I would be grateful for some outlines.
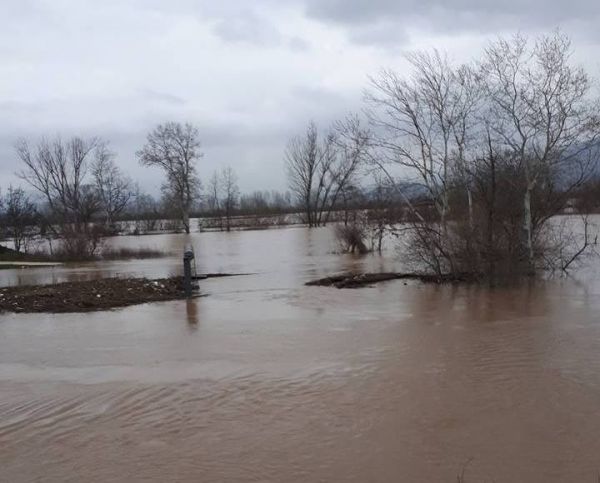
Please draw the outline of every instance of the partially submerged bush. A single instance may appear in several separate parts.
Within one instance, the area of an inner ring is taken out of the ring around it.
[[[484,279],[503,279],[531,275],[538,271],[566,271],[579,265],[589,257],[598,255],[598,227],[592,224],[587,216],[577,217],[572,216],[551,218],[535,226],[533,242],[535,256],[532,261],[523,240],[524,234],[520,217],[513,218],[496,214],[497,221],[492,228],[485,221],[477,218],[475,226],[470,226],[469,220],[449,220],[444,227],[438,222],[415,222],[403,227],[401,252],[406,262],[418,271],[427,271],[440,276],[450,274],[469,274],[474,277]]]
[[[102,245],[105,234],[104,229],[100,226],[95,225],[87,226],[67,225],[61,226],[61,243],[54,253],[58,258],[72,261],[93,259],[100,249]]]
[[[357,223],[346,224],[339,224],[335,226],[335,235],[343,251],[351,253],[355,253],[364,254],[370,251],[365,243],[367,236],[365,227],[362,223],[356,222]]]

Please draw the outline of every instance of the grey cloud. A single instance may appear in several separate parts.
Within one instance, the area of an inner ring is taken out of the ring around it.
[[[304,6],[307,16],[325,23],[334,23],[348,29],[348,38],[358,43],[386,45],[407,41],[406,30],[417,27],[428,29],[433,32],[444,33],[467,31],[486,33],[492,30],[512,30],[547,29],[579,22],[595,25],[600,17],[600,3],[596,0],[576,0],[566,3],[562,0],[507,0],[503,1],[493,0],[430,0],[426,1],[412,0],[304,0]]]
[[[303,39],[299,37],[293,37],[288,41],[288,45],[291,50],[297,52],[305,52],[309,50],[310,48],[310,44],[306,41]]]
[[[139,89],[140,94],[146,99],[153,101],[157,101],[162,102],[169,104],[176,105],[182,105],[186,104],[186,100],[179,96],[164,92],[161,92],[145,88],[141,88],[143,89]]]
[[[226,16],[218,21],[212,31],[224,41],[233,42],[245,42],[252,44],[263,46],[275,46],[280,44],[282,40],[282,36],[276,28],[267,20],[259,16],[254,12],[246,10],[233,15]]]
[[[334,105],[341,105],[346,103],[347,99],[336,90],[324,87],[298,85],[292,89],[291,94],[295,97],[302,103],[309,103],[317,105],[329,106]]]
[[[18,167],[12,146],[17,137],[97,135],[109,140],[120,165],[147,190],[157,192],[161,182],[161,172],[139,167],[134,154],[155,124],[170,120],[191,122],[199,127],[205,155],[199,170],[205,178],[214,169],[228,164],[238,171],[242,189],[285,188],[282,154],[289,137],[302,131],[310,118],[325,128],[334,119],[361,108],[361,89],[367,85],[367,75],[382,66],[397,65],[396,48],[404,48],[413,35],[425,43],[436,35],[467,31],[489,35],[508,30],[549,27],[568,21],[577,26],[571,29],[584,38],[583,47],[588,49],[587,63],[594,63],[598,30],[593,23],[600,7],[595,1],[574,0],[568,4],[532,0],[523,5],[518,1],[464,0],[418,2],[414,0],[203,0],[78,0],[23,0],[0,2],[0,54],[4,73],[0,78],[0,186],[16,180],[12,174]],[[442,48],[470,56],[472,47],[450,40]]]
[[[432,1],[406,0],[306,0],[306,11],[308,15],[316,18],[348,24],[361,24],[384,18],[394,18],[399,20],[432,13],[439,21],[444,14],[449,24],[455,18],[468,14],[489,20],[499,15],[505,17],[527,17],[530,23],[543,22],[555,23],[560,21],[586,17],[599,14],[600,4],[593,0],[578,0],[570,1],[567,6],[563,0],[529,0],[525,2],[520,0],[453,0],[449,1],[437,0]]]
[[[407,44],[409,41],[409,36],[405,28],[400,27],[397,22],[386,20],[379,20],[369,24],[357,26],[350,31],[349,38],[353,42],[361,44],[377,46],[383,46],[391,49],[395,49]]]

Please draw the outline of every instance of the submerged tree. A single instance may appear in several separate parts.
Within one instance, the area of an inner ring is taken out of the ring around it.
[[[547,265],[552,237],[546,235],[550,227],[547,221],[562,210],[572,194],[588,177],[597,161],[600,130],[598,97],[592,93],[590,80],[584,69],[572,65],[570,43],[567,37],[556,33],[541,38],[532,44],[520,36],[490,44],[481,60],[475,64],[455,66],[439,52],[413,54],[408,57],[414,71],[407,77],[392,71],[384,71],[372,81],[372,89],[367,95],[369,118],[375,133],[371,160],[389,174],[387,165],[396,165],[408,170],[424,197],[419,206],[407,203],[415,217],[406,246],[420,263],[439,274],[465,272],[490,275],[498,269],[531,272],[537,267]]]
[[[525,244],[529,263],[532,269],[535,261],[535,238],[537,221],[542,221],[545,217],[536,220],[535,210],[532,205],[535,187],[553,178],[564,177],[561,181],[567,184],[564,191],[570,191],[581,183],[590,172],[590,167],[600,136],[599,107],[598,98],[591,98],[591,79],[582,67],[573,66],[571,60],[572,50],[569,38],[558,32],[552,35],[540,37],[532,46],[523,36],[516,36],[509,40],[500,40],[489,46],[481,63],[481,77],[489,114],[488,122],[494,144],[509,154],[517,168],[522,172],[524,183],[522,198],[524,217]]]
[[[225,219],[225,224],[227,232],[231,230],[231,219],[233,214],[239,203],[239,189],[237,183],[237,176],[231,167],[225,167],[221,173],[221,183],[222,193],[220,207],[221,205]]]
[[[95,185],[101,204],[101,208],[104,213],[104,220],[107,227],[111,227],[119,214],[123,212],[132,196],[133,196],[132,183],[130,179],[121,172],[114,162],[112,153],[105,148],[97,151],[95,161],[93,167],[93,174]]]
[[[15,188],[10,185],[7,191],[0,201],[1,214],[2,224],[13,242],[13,246],[16,251],[20,251],[27,252],[29,242],[33,235],[33,230],[37,220],[37,208],[22,188]]]
[[[77,230],[85,230],[85,225],[98,210],[99,206],[98,200],[94,195],[88,176],[90,166],[96,154],[105,148],[104,143],[97,138],[86,139],[75,137],[65,141],[58,137],[51,141],[44,139],[32,147],[26,140],[22,140],[17,143],[17,154],[26,167],[17,174],[42,195],[54,214],[59,217],[62,222],[75,224]]]
[[[286,159],[286,165],[290,189],[297,199],[299,203],[303,208],[309,228],[315,226],[313,210],[313,187],[317,173],[318,167],[321,162],[321,150],[319,146],[319,136],[315,122],[310,122],[304,135],[300,137],[294,137],[288,144],[285,155]]]
[[[16,145],[17,154],[24,166],[18,175],[41,194],[47,205],[49,220],[44,225],[61,238],[64,252],[71,258],[91,257],[100,245],[101,234],[92,224],[94,216],[99,212],[101,204],[96,190],[89,176],[90,167],[95,157],[105,149],[105,144],[98,138],[83,139],[77,136],[65,141],[58,137],[51,141],[44,139],[32,146],[27,140],[20,140]]]
[[[219,171],[214,171],[208,182],[206,198],[208,209],[213,218],[217,221],[219,229],[230,231],[232,226],[232,218],[239,206],[240,200],[240,194],[235,171],[230,167],[226,167]]]
[[[362,128],[357,118],[350,118],[343,122],[336,123],[333,128],[320,136],[315,122],[310,122],[304,135],[295,137],[289,142],[285,153],[288,178],[290,189],[302,207],[309,227],[317,227],[327,223],[331,210],[335,207],[341,193],[352,181],[363,161],[369,138],[368,132]]]
[[[132,195],[132,202],[128,205],[129,213],[135,220],[134,234],[146,233],[158,230],[160,219],[164,217],[164,214],[160,208],[158,201],[152,195],[142,192],[138,185],[134,185],[134,189]]]
[[[395,225],[401,220],[397,210],[397,202],[395,204],[394,187],[390,180],[378,171],[373,172],[373,185],[370,191],[370,201],[369,208],[366,213],[368,231],[371,239],[372,248],[381,254],[383,246],[383,241],[387,233],[393,232]]]
[[[223,229],[221,199],[221,178],[219,175],[218,171],[215,170],[209,180],[207,186],[206,200],[209,213],[216,219],[219,229]]]
[[[186,234],[190,232],[190,225],[189,221],[190,211],[194,203],[198,198],[200,190],[200,180],[197,173],[197,160],[204,155],[200,151],[200,143],[198,129],[188,123],[184,124],[169,122],[158,126],[148,134],[146,143],[142,149],[136,153],[141,164],[147,166],[157,166],[164,170],[166,180],[163,185],[163,190],[167,198],[173,200],[177,205]]]

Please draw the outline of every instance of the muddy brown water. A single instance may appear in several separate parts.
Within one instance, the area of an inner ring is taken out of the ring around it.
[[[56,315],[0,315],[0,482],[93,482],[171,481],[182,482],[452,482],[465,463],[467,482],[594,482],[600,466],[600,285],[594,264],[570,279],[563,278],[507,289],[423,285],[393,281],[355,291],[303,286],[305,281],[345,269],[397,269],[392,250],[386,256],[358,258],[330,253],[336,248],[328,229],[291,228],[272,231],[192,234],[199,271],[254,272],[252,276],[202,281],[205,298],[137,306],[103,313]],[[118,274],[162,276],[179,271],[179,255],[166,259],[0,272],[1,284],[44,283]],[[114,239],[114,245],[161,247],[177,255],[188,240],[183,234]]]

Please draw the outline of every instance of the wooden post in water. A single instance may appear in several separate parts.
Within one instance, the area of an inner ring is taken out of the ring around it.
[[[192,263],[195,257],[193,249],[191,245],[187,245],[185,248],[183,257],[184,271],[184,289],[186,297],[191,297],[193,288],[192,281]]]

